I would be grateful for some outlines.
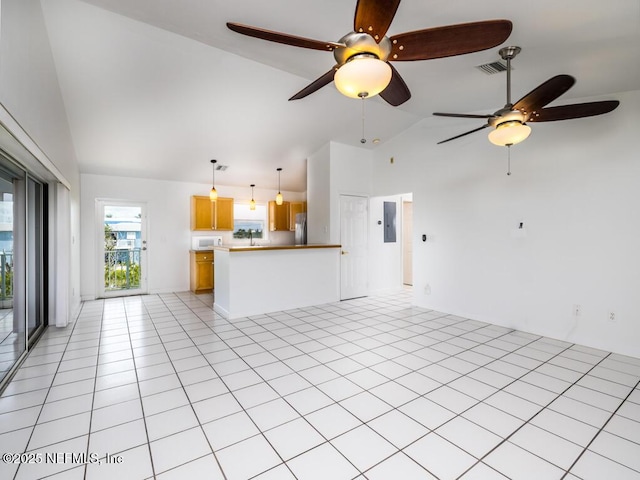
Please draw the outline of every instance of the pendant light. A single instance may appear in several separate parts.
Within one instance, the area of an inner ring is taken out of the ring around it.
[[[282,205],[283,203],[283,195],[281,194],[280,187],[280,177],[282,169],[283,168],[277,168],[278,176],[278,192],[276,196],[276,200],[275,200],[277,205]]]
[[[251,193],[250,210],[256,210],[256,203],[254,199],[254,190],[255,184],[252,184],[250,185],[251,189]]]
[[[214,159],[211,160],[212,166],[212,188],[211,188],[209,197],[212,202],[216,201],[218,197],[218,195],[217,191],[215,187],[215,165],[218,161]]]

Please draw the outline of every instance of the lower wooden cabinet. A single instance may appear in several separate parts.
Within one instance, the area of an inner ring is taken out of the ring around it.
[[[214,251],[190,251],[190,290],[195,293],[208,293],[213,291],[214,285]]]

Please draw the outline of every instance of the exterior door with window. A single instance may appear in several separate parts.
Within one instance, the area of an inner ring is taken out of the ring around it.
[[[341,195],[340,200],[340,218],[341,268],[341,299],[344,300],[368,295],[368,197]]]
[[[99,200],[97,204],[98,216],[100,220],[97,235],[100,255],[98,261],[98,291],[100,297],[112,297],[143,294],[147,294],[146,269],[147,246],[146,227],[146,204],[122,201]]]

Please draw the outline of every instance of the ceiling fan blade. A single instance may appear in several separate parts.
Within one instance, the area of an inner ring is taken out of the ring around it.
[[[464,114],[450,113],[434,112],[433,115],[436,116],[463,118],[486,119],[487,119],[496,117],[492,114],[484,114],[486,115],[478,114]]]
[[[513,110],[519,110],[527,116],[532,114],[560,96],[575,84],[575,78],[569,75],[558,75],[548,80],[540,85],[516,102],[513,106]]]
[[[543,108],[539,110],[529,118],[528,122],[541,122],[563,120],[587,117],[599,115],[611,112],[619,106],[619,101],[613,100],[611,101],[602,101]]]
[[[512,29],[512,23],[507,20],[492,20],[439,27],[404,33],[390,37],[392,48],[389,60],[396,61],[409,61],[434,59],[470,53],[494,47],[504,42],[510,34]]]
[[[356,7],[354,19],[354,31],[358,33],[368,33],[379,43],[384,37],[394,17],[401,0],[358,0]]]
[[[488,124],[484,124],[484,125],[480,127],[464,133],[458,135],[439,142],[436,144],[440,144],[445,143],[476,132],[481,130],[489,126]]]
[[[336,66],[329,71],[308,85],[289,99],[289,101],[303,98],[318,90],[333,81],[335,73],[338,67]]]
[[[338,48],[343,48],[345,45],[333,42],[325,42],[291,35],[236,23],[228,22],[227,27],[233,31],[245,35],[269,41],[303,48],[327,51],[332,51]]]
[[[393,106],[399,106],[411,98],[411,94],[406,84],[398,72],[393,66],[389,64],[392,71],[392,77],[389,84],[379,95],[388,103]]]

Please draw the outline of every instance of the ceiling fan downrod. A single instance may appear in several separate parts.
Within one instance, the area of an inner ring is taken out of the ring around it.
[[[507,102],[505,107],[510,109],[513,105],[511,101],[511,60],[521,52],[521,48],[517,46],[511,46],[509,47],[505,47],[499,50],[500,57],[507,62],[507,67],[506,71],[507,77]]]

